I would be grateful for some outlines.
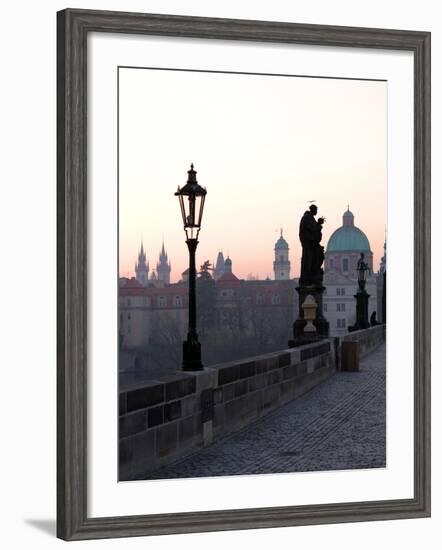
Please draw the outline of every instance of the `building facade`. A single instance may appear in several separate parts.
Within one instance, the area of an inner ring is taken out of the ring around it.
[[[285,348],[291,335],[292,325],[297,309],[296,281],[288,279],[280,280],[243,280],[234,275],[232,258],[226,257],[222,274],[217,280],[206,270],[200,272],[197,281],[197,308],[199,338],[204,350],[203,359],[206,365],[241,357],[246,357]],[[120,367],[122,371],[154,364],[180,368],[182,342],[185,338],[188,326],[188,278],[185,271],[180,281],[169,285],[141,284],[135,279],[120,278],[119,291],[119,317]]]

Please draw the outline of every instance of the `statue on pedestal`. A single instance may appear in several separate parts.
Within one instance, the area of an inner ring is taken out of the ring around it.
[[[324,259],[324,248],[320,243],[322,239],[322,227],[326,218],[321,217],[316,220],[315,217],[318,210],[316,205],[312,204],[304,214],[300,221],[299,236],[302,246],[301,273],[299,281],[299,286],[322,286],[323,278],[323,271],[322,266]]]
[[[322,227],[325,221],[323,217],[316,219],[318,208],[313,203],[301,218],[299,229],[299,236],[302,247],[301,269],[299,285],[296,289],[299,297],[299,307],[298,316],[293,325],[293,340],[289,340],[289,346],[298,346],[328,337],[329,331],[329,324],[323,315],[323,293],[326,289],[323,285],[323,276],[324,248],[321,244],[322,236]],[[307,298],[314,301],[317,306],[314,319],[307,321],[303,307]],[[311,323],[315,330],[311,330]]]

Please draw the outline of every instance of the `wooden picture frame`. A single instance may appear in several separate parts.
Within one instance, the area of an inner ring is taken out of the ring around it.
[[[183,533],[423,517],[430,516],[430,33],[423,32],[255,21],[67,9],[58,13],[57,148],[58,291],[57,390],[57,536],[67,540]],[[414,498],[397,500],[360,502],[181,513],[91,518],[87,514],[87,258],[87,37],[90,32],[141,34],[176,37],[336,46],[411,51],[414,57],[414,220],[415,225],[414,318]]]

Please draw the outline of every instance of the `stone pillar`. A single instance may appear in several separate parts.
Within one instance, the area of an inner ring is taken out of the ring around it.
[[[356,322],[353,326],[349,327],[349,332],[352,332],[358,330],[366,329],[370,327],[368,316],[368,303],[370,295],[364,290],[362,291],[358,291],[354,296],[356,300]]]

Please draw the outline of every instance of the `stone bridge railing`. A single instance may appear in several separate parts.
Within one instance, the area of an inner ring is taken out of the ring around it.
[[[357,340],[359,343],[359,349],[361,357],[368,353],[386,340],[386,325],[382,324],[368,329],[352,332],[344,336],[342,336],[338,339],[340,344],[345,341],[352,341]]]
[[[188,454],[200,447],[207,446],[215,440],[243,427],[309,390],[334,374],[339,367],[341,342],[347,340],[359,340],[362,356],[377,347],[385,338],[385,325],[352,333],[340,338],[332,338],[316,343],[272,353],[249,359],[212,366],[199,372],[181,372],[143,385],[132,390],[119,392],[119,480],[127,480],[136,478]]]

